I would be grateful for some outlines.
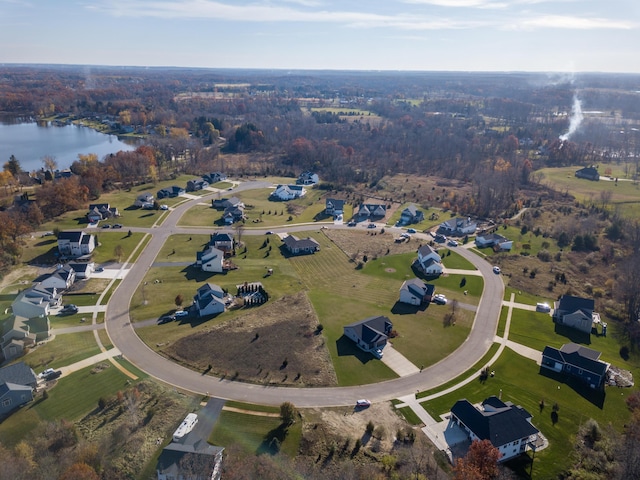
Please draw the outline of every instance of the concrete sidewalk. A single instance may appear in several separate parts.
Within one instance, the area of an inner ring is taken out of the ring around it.
[[[114,357],[121,355],[121,352],[117,348],[113,348],[109,350],[85,359],[70,365],[63,367],[59,369],[62,373],[62,375],[67,375],[100,362],[107,360],[109,360]]]

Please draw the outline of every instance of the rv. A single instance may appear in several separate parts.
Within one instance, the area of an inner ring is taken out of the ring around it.
[[[193,413],[189,413],[185,418],[180,425],[173,434],[173,441],[178,441],[182,438],[188,433],[192,430],[198,421],[197,414]]]

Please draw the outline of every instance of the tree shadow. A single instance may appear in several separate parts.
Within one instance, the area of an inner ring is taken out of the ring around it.
[[[29,261],[29,264],[34,265],[52,265],[58,262],[58,250],[56,245],[47,251],[35,257]]]
[[[606,393],[604,387],[596,389],[590,388],[588,385],[576,378],[563,373],[555,372],[547,368],[541,366],[539,372],[540,375],[565,385],[598,408],[603,409]]]
[[[590,333],[580,331],[576,329],[563,325],[556,323],[554,329],[555,333],[568,339],[574,343],[586,345],[591,345]]]
[[[282,422],[279,426],[269,431],[266,435],[256,451],[257,456],[258,455],[264,454],[275,455],[280,452],[280,447],[287,435],[288,431],[288,427]]]
[[[391,309],[391,313],[401,315],[411,315],[415,314],[419,312],[425,312],[429,305],[428,301],[419,305],[412,305],[401,302],[397,300],[394,305]]]
[[[353,341],[344,335],[342,335],[336,342],[338,356],[353,356],[357,358],[363,365],[376,358],[370,353],[364,351],[359,348],[355,345]]]

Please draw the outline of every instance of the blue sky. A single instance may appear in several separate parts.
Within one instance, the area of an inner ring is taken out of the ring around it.
[[[632,0],[218,0],[0,0],[0,63],[36,63],[234,68],[395,70],[613,72],[640,72],[640,0]]]

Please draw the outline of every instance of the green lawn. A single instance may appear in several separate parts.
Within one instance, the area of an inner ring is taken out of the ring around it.
[[[629,218],[636,218],[640,212],[640,185],[631,181],[621,181],[615,182],[606,180],[592,181],[575,177],[575,172],[583,166],[574,166],[572,167],[546,168],[538,171],[544,175],[544,182],[549,184],[554,189],[559,192],[566,191],[577,198],[577,200],[586,204],[593,204],[600,207],[603,205],[602,198],[603,192],[608,192],[603,195],[611,195],[611,200],[605,206]],[[623,179],[624,175],[619,166],[610,166],[613,175]],[[608,166],[602,164],[598,170],[603,175]],[[630,170],[635,170],[635,164]]]
[[[567,467],[573,448],[573,438],[577,431],[579,425],[589,418],[593,418],[603,425],[611,424],[619,431],[630,415],[624,401],[633,390],[607,389],[603,408],[599,408],[597,397],[586,398],[565,384],[539,373],[540,369],[534,362],[506,349],[499,359],[492,367],[496,374],[485,382],[475,381],[448,395],[422,403],[434,419],[449,411],[457,400],[465,398],[474,403],[482,401],[489,396],[501,394],[503,401],[509,401],[522,406],[533,415],[533,424],[550,440],[550,447],[537,453],[532,478],[555,478]],[[551,421],[550,415],[554,402],[559,404],[559,422],[554,426]],[[543,398],[546,406],[541,412],[538,404]]]
[[[256,454],[269,452],[273,452],[270,439],[275,437],[281,440],[279,451],[291,457],[295,457],[297,453],[302,434],[302,426],[300,421],[296,422],[287,429],[282,428],[280,418],[251,415],[223,410],[209,438],[209,442],[224,447],[235,445],[239,446],[247,452]]]
[[[69,365],[99,353],[101,353],[96,343],[93,332],[82,332],[69,334],[59,335],[53,340],[39,346],[22,359],[32,367],[38,373],[48,367],[54,369]]]
[[[454,250],[450,249],[440,249],[437,253],[441,256],[443,265],[447,268],[455,269],[472,270],[477,270],[477,268],[469,261],[464,258]]]
[[[117,391],[125,388],[128,378],[115,367],[111,366],[97,373],[92,373],[92,366],[67,376],[60,378],[56,386],[49,391],[49,398],[45,400],[40,397],[31,404],[21,409],[0,424],[0,436],[7,445],[14,445],[39,426],[42,421],[50,421],[64,419],[71,421],[77,421],[97,407],[99,397],[115,395]]]
[[[142,240],[145,234],[141,233],[133,233],[129,236],[126,229],[121,230],[101,231],[97,233],[98,246],[93,253],[92,260],[97,264],[101,264],[111,262],[122,262],[127,259]],[[116,249],[121,249],[119,258]]]

